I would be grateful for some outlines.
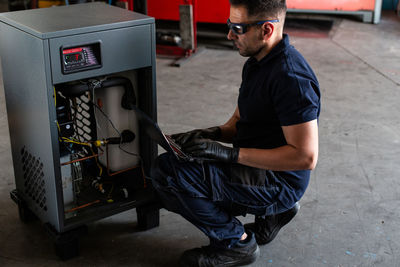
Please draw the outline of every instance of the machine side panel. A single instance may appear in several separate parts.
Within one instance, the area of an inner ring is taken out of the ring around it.
[[[150,25],[137,26],[97,32],[86,34],[50,39],[50,49],[52,73],[53,83],[55,84],[103,75],[151,66],[152,62],[151,53],[153,49],[147,45],[151,42],[151,34]],[[73,47],[92,44],[100,42],[101,59],[102,67],[98,69],[86,70],[75,73],[63,74],[62,70],[61,47]]]
[[[155,53],[156,45],[156,39],[155,32],[156,34],[155,24],[151,24],[151,46],[152,52],[151,57],[152,67],[140,69],[138,75],[142,79],[138,79],[138,86],[140,89],[139,93],[142,101],[139,104],[139,108],[149,115],[154,121],[157,121],[157,105],[156,82],[156,57]],[[156,158],[158,154],[157,150],[158,148],[157,144],[152,140],[141,130],[141,138],[140,149],[143,161],[144,168],[146,175],[150,175],[151,162]]]
[[[10,135],[12,154],[16,185],[19,194],[33,212],[44,222],[50,222],[55,228],[59,228],[59,222],[57,212],[57,200],[55,196],[56,189],[52,143],[50,128],[48,91],[46,82],[44,46],[46,41],[39,39],[6,24],[0,22],[0,54],[2,61],[3,76]]]
[[[149,105],[151,108],[151,114],[154,120],[157,121],[157,98],[156,77],[156,28],[155,24],[152,24],[152,42],[151,40],[153,54],[152,52],[152,71],[151,88],[148,96],[151,102]],[[158,148],[157,144],[153,141],[149,141],[151,142],[149,148],[150,154],[150,158],[153,159],[157,157],[158,153]],[[150,167],[147,168],[150,169]]]

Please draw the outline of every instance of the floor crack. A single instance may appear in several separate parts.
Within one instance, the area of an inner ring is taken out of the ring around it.
[[[379,74],[396,85],[400,87],[400,83],[398,82],[397,82],[387,75],[363,59],[359,56],[355,54],[345,47],[339,43],[337,42],[332,38],[331,37],[332,42],[352,56],[356,58],[372,69]]]

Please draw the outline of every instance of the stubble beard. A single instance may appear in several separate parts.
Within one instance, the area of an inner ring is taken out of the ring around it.
[[[252,49],[246,48],[248,49],[239,48],[235,42],[235,46],[238,50],[240,55],[244,57],[256,57],[264,48],[264,46],[260,46]]]
[[[264,48],[263,44],[256,47],[248,47],[248,45],[245,49],[241,46],[240,45],[238,46],[237,42],[233,41],[234,47],[236,47],[236,49],[238,49],[240,55],[244,57],[256,57]]]

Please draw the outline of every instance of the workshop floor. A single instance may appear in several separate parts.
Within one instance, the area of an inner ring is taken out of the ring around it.
[[[310,186],[300,203],[302,207],[293,221],[284,228],[273,242],[261,248],[261,256],[253,266],[400,266],[400,96],[400,19],[391,12],[385,12],[379,25],[366,24],[350,18],[336,18],[330,34],[323,35],[303,34],[293,31],[292,43],[307,59],[319,78],[322,92],[322,111],[319,123],[320,129],[320,150],[318,166],[312,174]],[[181,253],[186,249],[207,244],[207,237],[179,216],[166,211],[161,210],[160,227],[143,232],[136,230],[136,214],[133,210],[89,224],[89,234],[81,238],[81,256],[66,262],[59,261],[53,250],[53,246],[39,222],[24,224],[19,221],[17,207],[8,194],[15,188],[2,80],[0,75],[0,266],[176,266]],[[245,61],[236,51],[225,49],[207,49],[180,68],[170,67],[172,60],[158,58],[157,63],[158,117],[161,128],[169,133],[222,124],[230,117],[235,108],[242,66]],[[244,223],[252,221],[254,216],[240,217]]]

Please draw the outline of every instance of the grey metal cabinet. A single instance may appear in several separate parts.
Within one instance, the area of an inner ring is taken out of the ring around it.
[[[154,19],[147,16],[94,1],[94,3],[4,13],[0,14],[0,49],[16,186],[11,196],[18,202],[22,221],[31,215],[39,218],[54,235],[59,255],[65,258],[74,256],[73,243],[65,244],[63,236],[69,234],[79,236],[77,229],[90,222],[136,207],[140,223],[146,229],[158,225],[158,207],[148,208],[147,204],[153,202],[151,186],[146,180],[151,163],[157,154],[157,145],[142,133],[134,115],[126,105],[121,107],[121,100],[136,106],[156,121],[155,28]],[[118,163],[133,162],[131,168],[112,170],[108,163],[112,161]],[[123,141],[122,132],[129,132],[131,138]],[[130,152],[123,149],[124,143],[132,143]],[[123,117],[126,123],[115,123]],[[110,127],[110,132],[104,131]]]

